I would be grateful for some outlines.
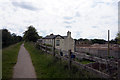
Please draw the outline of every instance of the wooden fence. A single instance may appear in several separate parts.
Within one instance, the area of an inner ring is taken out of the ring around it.
[[[81,63],[76,61],[72,59],[71,58],[71,54],[70,53],[74,54],[76,57],[74,57],[79,59],[83,58],[87,59],[97,62],[107,64],[109,62],[111,66],[116,67],[118,67],[118,62],[112,61],[113,60],[108,60],[93,56],[84,54],[82,53],[67,51],[58,49],[54,49],[53,47],[46,46],[42,44],[39,44],[40,49],[41,49],[46,52],[46,53],[51,54],[54,56],[61,58],[61,59],[69,62],[69,69],[71,67],[71,63],[77,66],[78,66],[79,69],[81,69],[81,68],[86,70],[94,74],[97,74],[98,77],[105,78],[111,78],[111,76],[98,70],[94,69],[93,68],[86,65],[82,64]]]

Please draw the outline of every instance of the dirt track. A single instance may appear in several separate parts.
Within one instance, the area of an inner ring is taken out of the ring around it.
[[[36,78],[36,75],[34,67],[32,63],[30,55],[26,49],[24,48],[24,44],[22,44],[20,50],[18,54],[18,57],[16,65],[14,66],[13,77],[14,78]]]

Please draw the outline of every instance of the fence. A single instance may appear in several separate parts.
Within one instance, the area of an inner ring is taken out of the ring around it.
[[[94,69],[93,68],[86,65],[80,63],[76,61],[71,59],[71,56],[70,51],[61,50],[57,49],[55,49],[52,47],[47,46],[40,44],[39,45],[40,49],[41,49],[47,53],[54,55],[52,54],[55,53],[54,57],[55,56],[61,58],[61,59],[69,62],[69,69],[71,65],[71,61],[73,65],[74,64],[75,65],[79,67],[77,68],[80,68],[81,70],[81,68],[86,70],[94,74],[97,74],[98,77],[106,78],[110,78],[111,76],[105,73],[98,70]],[[112,61],[113,60],[108,60],[93,56],[84,54],[81,53],[81,54],[77,52],[72,53],[76,56],[76,58],[80,59],[83,58],[95,61],[96,62],[107,64],[109,61],[110,65],[110,66],[117,67],[118,67],[118,62]]]
[[[105,58],[109,55],[107,55],[107,50],[96,48],[91,48],[81,47],[77,47],[76,50],[76,52],[83,52],[88,53],[95,56]],[[110,50],[110,52],[109,56],[111,56],[118,59],[119,57],[120,59],[120,50]]]

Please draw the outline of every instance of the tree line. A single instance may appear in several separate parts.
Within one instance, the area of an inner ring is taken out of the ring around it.
[[[89,44],[93,44],[98,43],[99,44],[103,44],[107,43],[107,41],[103,39],[88,39],[78,38],[80,39],[75,39],[75,41],[83,41]],[[120,32],[119,32],[116,37],[116,38],[109,41],[109,43],[114,44],[120,44]]]
[[[2,29],[2,47],[4,47],[8,46],[12,44],[14,44],[21,41],[27,41],[31,42],[29,41],[35,42],[39,39],[43,37],[41,36],[39,36],[37,30],[34,28],[36,27],[34,27],[31,25],[30,25],[27,30],[22,34],[24,34],[23,37],[19,36],[18,36],[14,33],[11,34],[7,29]],[[101,44],[105,44],[107,41],[103,39],[85,39],[81,38],[79,39],[73,39],[76,41],[82,41],[86,42],[90,44],[95,44],[96,43]],[[119,34],[117,34],[115,39],[110,40],[110,43],[113,44],[120,44],[120,32],[117,33]]]
[[[14,33],[9,32],[8,29],[3,29],[1,30],[2,34],[2,46],[3,48],[13,44],[17,43],[21,41],[28,41],[26,42],[30,41],[34,42],[38,41],[36,40],[43,37],[41,36],[39,36],[37,31],[32,25],[30,26],[29,26],[27,30],[22,34],[24,34],[23,37],[19,36],[18,36]]]
[[[2,46],[3,48],[8,46],[12,44],[14,44],[18,42],[22,41],[22,37],[20,36],[18,36],[14,33],[10,34],[12,33],[10,32],[6,29],[2,29],[1,32],[2,30]]]

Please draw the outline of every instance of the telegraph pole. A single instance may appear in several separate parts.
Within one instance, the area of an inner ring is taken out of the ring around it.
[[[109,57],[110,52],[109,49],[110,51],[109,46],[109,37],[110,39],[109,34],[109,29],[108,32],[108,59]]]
[[[108,29],[108,61],[109,59],[110,54],[110,50],[109,47],[110,49],[109,44],[110,32]],[[111,74],[109,66],[110,68],[110,65],[109,60],[107,64],[109,65],[107,65],[108,67],[107,68],[109,69],[107,69],[110,76],[111,78]]]

